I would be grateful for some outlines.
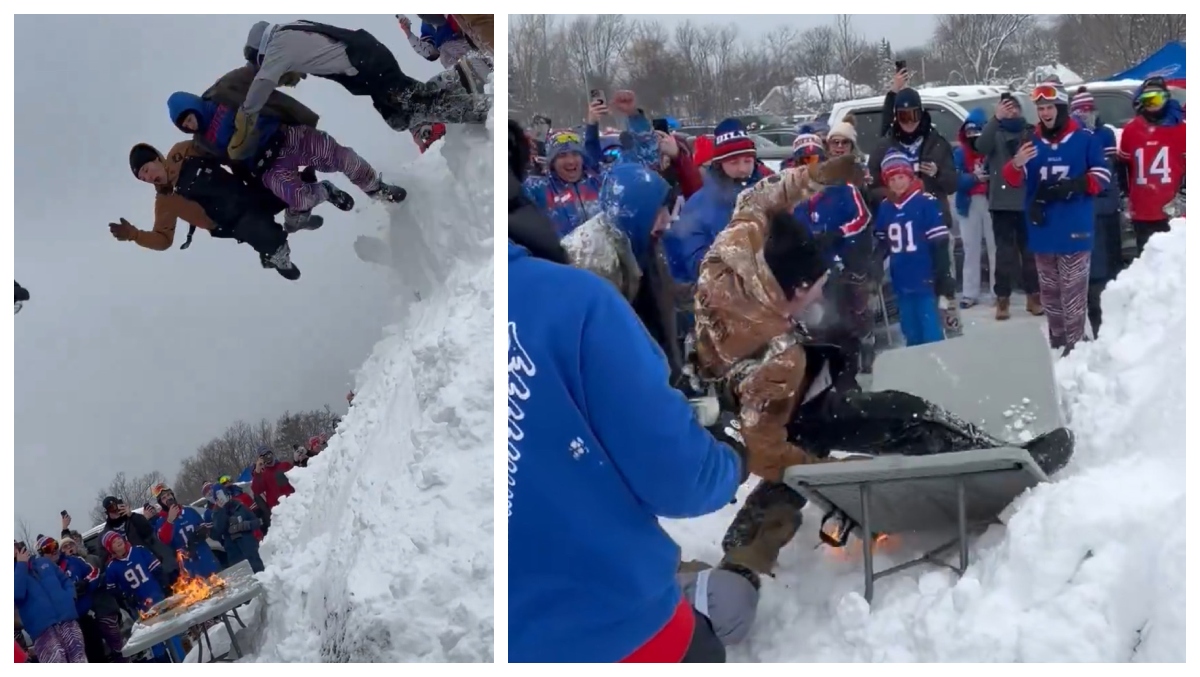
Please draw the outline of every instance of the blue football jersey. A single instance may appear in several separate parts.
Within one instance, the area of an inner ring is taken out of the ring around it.
[[[935,293],[934,242],[949,237],[949,229],[943,224],[943,215],[937,198],[927,192],[915,191],[898,203],[886,198],[877,210],[875,233],[890,257],[890,276],[896,294]]]
[[[140,608],[144,609],[167,598],[156,576],[161,563],[147,549],[140,546],[132,546],[124,559],[119,559],[114,557],[110,561],[105,572],[105,583],[108,588],[127,598],[135,600]]]

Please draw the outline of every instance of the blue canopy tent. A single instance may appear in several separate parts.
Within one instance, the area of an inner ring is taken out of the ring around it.
[[[1107,78],[1108,81],[1125,80],[1137,80],[1141,81],[1154,76],[1163,77],[1169,85],[1186,88],[1185,57],[1186,48],[1183,41],[1174,41],[1168,43],[1140,63],[1120,73]]]

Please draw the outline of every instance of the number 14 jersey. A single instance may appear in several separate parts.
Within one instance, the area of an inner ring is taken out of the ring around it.
[[[1119,156],[1128,168],[1128,194],[1131,219],[1137,221],[1159,221],[1167,218],[1163,208],[1172,201],[1179,189],[1184,176],[1186,143],[1185,134],[1185,123],[1152,125],[1139,114],[1125,126],[1122,132],[1119,148]]]

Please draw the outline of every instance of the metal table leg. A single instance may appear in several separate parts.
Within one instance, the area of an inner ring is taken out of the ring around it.
[[[965,478],[959,477],[957,483],[958,521],[958,531],[959,549],[960,569],[958,573],[964,575],[968,565],[969,553],[969,546],[967,538],[967,509],[966,486]]]
[[[237,654],[235,659],[240,659],[244,655],[237,641],[235,633],[229,621],[229,617],[228,613],[224,613],[221,617],[223,623],[229,634],[231,645],[231,650]]]
[[[868,603],[872,601],[874,589],[875,576],[873,569],[873,542],[870,519],[870,483],[859,484],[860,490],[860,496],[862,520],[860,527],[860,536],[862,543],[865,575],[865,598]]]

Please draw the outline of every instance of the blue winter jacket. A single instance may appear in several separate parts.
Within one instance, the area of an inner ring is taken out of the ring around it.
[[[55,624],[77,620],[78,614],[75,603],[75,585],[54,561],[40,556],[31,558],[28,562],[14,562],[14,581],[15,607],[27,632],[35,639]]]
[[[70,579],[73,586],[80,582],[86,582],[86,587],[82,595],[78,589],[75,590],[76,597],[75,602],[76,610],[79,615],[86,614],[92,607],[92,596],[101,585],[100,570],[81,557],[60,554],[58,565]]]
[[[225,550],[227,566],[231,566],[246,559],[258,551],[259,545],[253,534],[254,530],[261,528],[261,521],[242,503],[231,498],[224,507],[212,506],[211,511],[211,537],[221,543]],[[250,529],[235,533],[229,531],[230,524],[235,518],[251,524]]]
[[[582,178],[577,182],[570,184],[557,177],[551,169],[545,176],[528,176],[523,183],[523,190],[527,198],[548,215],[555,227],[560,238],[565,236],[599,212],[599,194],[602,178],[597,172],[587,169],[586,162]]]
[[[969,191],[980,183],[974,172],[975,168],[967,166],[968,153],[966,147],[965,127],[969,124],[974,123],[981,129],[987,124],[987,116],[982,108],[973,108],[958,131],[958,145],[954,146],[953,155],[954,164],[958,174],[958,181],[955,196],[955,210],[960,216],[965,217],[969,215],[970,199]],[[979,157],[985,168],[987,165],[987,158],[971,151],[970,155]]]
[[[652,123],[640,112],[628,118],[627,124],[628,132],[632,135],[633,147],[621,151],[620,162],[636,162],[656,169],[659,159],[658,146]],[[589,162],[598,166],[603,164],[603,149],[598,124],[590,124],[585,127],[584,137],[585,157]]]
[[[235,119],[238,107],[217,103],[186,92],[175,92],[168,99],[168,107],[172,123],[179,129],[187,134],[194,134],[180,126],[184,114],[191,112],[196,114],[199,125],[194,137],[208,152],[220,158],[227,158],[227,150],[229,142],[235,131]],[[247,162],[257,159],[258,155],[265,149],[282,125],[278,118],[260,113],[256,126],[259,134],[258,148],[255,153]]]
[[[757,165],[754,172],[747,180],[740,182],[732,180],[718,168],[710,167],[705,177],[704,185],[685,202],[678,219],[664,237],[664,249],[667,255],[671,274],[679,282],[694,284],[698,277],[700,263],[720,232],[727,226],[732,216],[738,193],[761,180],[762,176]]]
[[[630,242],[633,253],[642,270],[646,270],[652,254],[651,232],[659,211],[663,208],[670,186],[659,174],[639,164],[622,162],[617,164],[606,174],[599,199],[601,210],[609,219],[611,223],[624,233]]]
[[[740,481],[740,461],[731,449],[715,441],[697,422],[684,396],[669,386],[666,360],[628,303],[610,283],[592,273],[538,259],[510,241],[508,279],[509,660],[513,662],[613,662],[623,659],[662,629],[682,598],[675,576],[680,550],[658,523],[658,517],[694,518],[727,506]]]

